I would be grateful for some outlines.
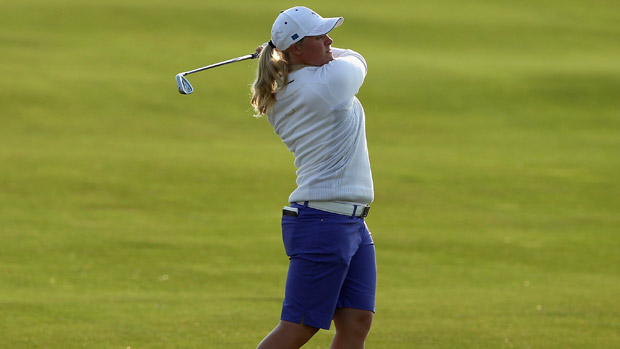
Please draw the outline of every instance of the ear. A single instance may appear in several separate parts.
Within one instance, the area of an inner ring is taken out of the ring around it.
[[[302,50],[301,46],[298,46],[296,42],[289,47],[289,52],[293,55],[297,56],[301,55],[301,50]]]

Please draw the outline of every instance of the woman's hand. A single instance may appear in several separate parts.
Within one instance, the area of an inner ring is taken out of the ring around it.
[[[267,43],[265,43],[261,45],[256,48],[256,53],[259,54],[260,54],[260,53],[264,48],[265,47],[269,44]]]

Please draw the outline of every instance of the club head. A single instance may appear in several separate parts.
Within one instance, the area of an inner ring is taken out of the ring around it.
[[[176,75],[176,80],[179,93],[184,94],[190,94],[193,92],[193,88],[189,82],[183,75],[184,74],[180,73]]]

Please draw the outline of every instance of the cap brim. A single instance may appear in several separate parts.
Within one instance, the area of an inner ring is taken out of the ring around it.
[[[336,17],[332,18],[324,18],[322,22],[313,28],[306,36],[310,36],[323,35],[328,33],[336,27],[342,25],[344,18],[342,17]]]

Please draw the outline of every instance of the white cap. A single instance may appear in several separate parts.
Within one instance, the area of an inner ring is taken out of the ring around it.
[[[273,24],[271,34],[271,41],[279,51],[287,50],[292,44],[297,42],[306,36],[314,36],[327,34],[334,28],[341,25],[344,21],[344,17],[324,18],[307,7],[297,6],[281,12]]]

